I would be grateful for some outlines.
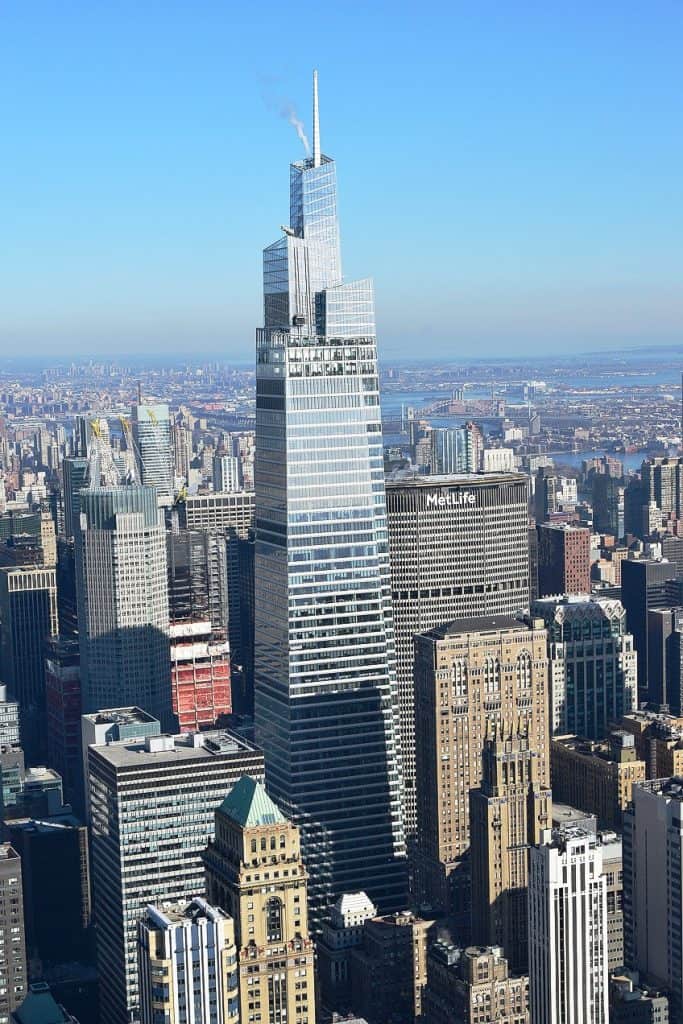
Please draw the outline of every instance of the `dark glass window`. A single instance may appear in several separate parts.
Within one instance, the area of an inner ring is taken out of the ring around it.
[[[267,921],[267,937],[269,941],[277,941],[282,939],[282,902],[277,898],[274,897],[269,899],[266,905]]]

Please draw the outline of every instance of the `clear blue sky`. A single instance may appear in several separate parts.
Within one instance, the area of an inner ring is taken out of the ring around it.
[[[683,4],[679,0],[429,3],[219,2],[197,0],[0,0],[0,350],[96,356],[144,351],[251,359],[260,316],[260,251],[287,221],[288,162],[302,154],[293,129],[277,116],[278,103],[290,99],[310,128],[310,70],[319,67],[323,149],[338,161],[344,266],[347,276],[371,274],[376,279],[380,344],[384,357],[518,354],[683,342]]]

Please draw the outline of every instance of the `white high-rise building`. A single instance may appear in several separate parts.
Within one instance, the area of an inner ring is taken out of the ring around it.
[[[544,833],[544,844],[531,848],[528,889],[530,1018],[535,1024],[608,1024],[608,958],[606,880],[602,872],[603,851],[597,836],[577,826]]]
[[[19,712],[19,702],[8,699],[7,688],[6,684],[0,682],[0,745],[5,746],[20,745]]]
[[[215,492],[235,492],[241,490],[241,471],[240,460],[236,455],[219,454],[214,456],[213,461],[213,486]]]
[[[233,920],[219,908],[213,907],[199,896],[187,903],[164,903],[160,907],[148,906],[139,926],[140,1024],[158,1024],[162,1020],[167,1024],[239,1024],[238,964]]]
[[[76,568],[83,711],[89,712],[108,707],[136,705],[158,718],[164,728],[172,726],[171,709],[169,622],[166,546],[163,516],[157,504],[156,490],[151,487],[128,486],[116,488],[96,488],[80,491],[80,524],[76,540]]]
[[[513,472],[515,469],[515,459],[513,449],[501,447],[486,449],[482,452],[482,461],[481,468],[484,473],[503,472]]]
[[[144,485],[156,487],[160,505],[169,505],[173,502],[174,486],[174,457],[169,409],[165,403],[153,405],[133,405],[131,413],[132,434],[140,482]]]
[[[683,921],[682,887],[683,883],[683,777],[645,781],[633,786],[632,802],[624,818],[623,862],[624,866],[624,930],[626,961],[628,966],[666,986],[669,991],[672,1021],[680,1021],[683,1010],[683,961],[681,945],[681,932]]]

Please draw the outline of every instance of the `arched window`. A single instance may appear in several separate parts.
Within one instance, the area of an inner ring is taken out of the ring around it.
[[[490,694],[495,693],[500,691],[500,665],[498,659],[487,657],[485,661],[484,671],[485,693]]]
[[[522,651],[517,658],[517,682],[521,688],[530,688],[532,679],[532,660],[528,651]]]
[[[268,941],[277,941],[282,939],[282,904],[279,898],[273,897],[266,902],[266,910],[267,920],[266,924],[267,936]]]
[[[453,692],[454,697],[467,696],[467,670],[466,663],[461,659],[453,664],[452,670]]]

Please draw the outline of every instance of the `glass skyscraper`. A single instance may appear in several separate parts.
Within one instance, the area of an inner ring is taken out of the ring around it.
[[[173,502],[174,486],[174,463],[172,447],[169,409],[167,404],[143,405],[137,404],[132,406],[132,436],[135,447],[135,455],[140,483],[145,486],[156,487],[159,505],[169,505]]]
[[[334,161],[320,152],[317,110],[317,86],[314,82],[314,142],[312,155],[290,166],[290,222],[282,238],[264,250],[264,328],[257,331],[256,528],[255,577],[255,709],[257,738],[265,750],[268,790],[302,828],[304,856],[311,878],[309,897],[314,927],[340,893],[363,890],[385,911],[404,906],[406,880],[394,650],[373,291],[372,281],[342,282]]]

